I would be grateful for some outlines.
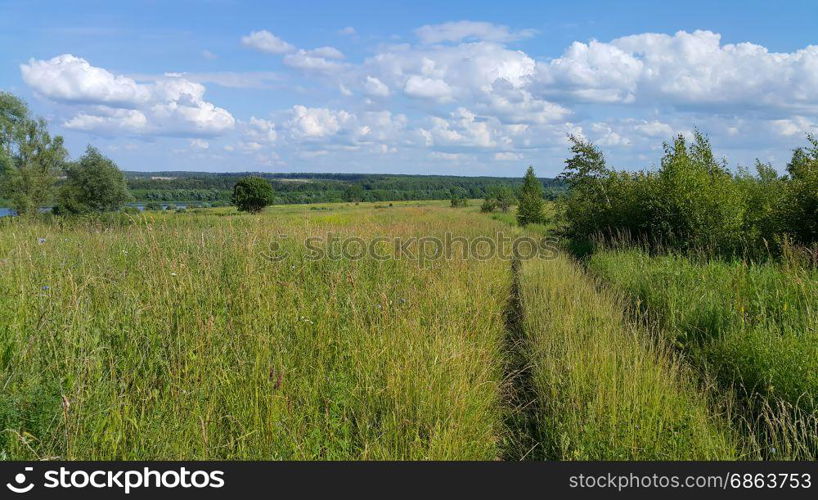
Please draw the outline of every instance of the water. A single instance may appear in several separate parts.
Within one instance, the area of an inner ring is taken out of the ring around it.
[[[0,217],[15,215],[16,215],[16,213],[13,209],[0,207]]]

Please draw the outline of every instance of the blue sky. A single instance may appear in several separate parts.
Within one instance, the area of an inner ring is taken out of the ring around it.
[[[21,96],[63,136],[75,157],[91,142],[128,170],[391,172],[517,176],[531,163],[541,175],[557,175],[567,154],[566,137],[570,132],[598,142],[615,166],[628,169],[648,168],[659,162],[662,141],[697,127],[709,134],[717,152],[733,164],[750,165],[757,157],[782,169],[793,147],[803,144],[807,133],[818,131],[818,6],[813,2],[587,2],[430,2],[238,2],[81,2],[0,1],[0,88]]]

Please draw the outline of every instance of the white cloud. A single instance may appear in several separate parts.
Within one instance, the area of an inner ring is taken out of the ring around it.
[[[205,150],[209,148],[209,143],[206,141],[202,139],[193,139],[189,142],[191,149]]]
[[[427,146],[453,146],[487,148],[497,147],[498,142],[509,143],[510,139],[502,137],[494,125],[486,120],[478,118],[474,113],[464,108],[459,108],[451,113],[449,119],[434,117],[430,118],[432,126],[428,128],[420,128],[419,131]]]
[[[264,52],[275,54],[283,54],[293,51],[295,47],[268,31],[266,30],[252,32],[248,35],[242,37],[241,41],[243,45]]]
[[[440,79],[427,78],[419,75],[413,75],[408,78],[404,87],[404,91],[408,96],[440,100],[446,100],[450,98],[452,94],[452,89],[446,82]]]
[[[64,54],[48,60],[40,60],[30,59],[28,63],[20,66],[22,77],[25,83],[35,91],[52,99],[66,102],[104,104],[117,107],[128,107],[146,103],[151,97],[150,89],[125,76],[116,75],[102,68],[93,67],[84,59],[68,54]]]
[[[285,55],[282,62],[288,66],[302,70],[323,73],[335,73],[345,68],[344,64],[335,60],[344,56],[338,50],[331,60],[325,56],[319,54],[328,54],[331,47],[324,47],[324,48],[312,50],[299,50],[295,53]]]
[[[213,60],[218,59],[218,55],[210,51],[211,50],[204,49],[201,53],[202,57],[206,59]]]
[[[301,105],[297,105],[292,108],[291,117],[287,124],[294,136],[300,138],[320,138],[335,135],[354,120],[354,115],[343,110],[337,111],[325,108],[309,108]]]
[[[415,33],[422,43],[433,44],[444,42],[460,42],[466,40],[480,40],[500,42],[507,42],[532,36],[536,33],[532,30],[524,30],[517,32],[512,32],[508,26],[494,24],[488,22],[458,21],[434,25],[425,25],[415,30]]]
[[[334,47],[328,46],[320,47],[306,51],[306,53],[312,56],[325,58],[326,59],[343,59],[344,55],[341,51]]]
[[[518,161],[523,159],[523,155],[521,153],[509,152],[498,152],[494,154],[494,159],[498,161]]]
[[[79,112],[63,124],[68,128],[104,134],[118,133],[195,136],[217,135],[234,128],[235,120],[228,111],[204,100],[205,86],[178,76],[170,75],[149,83],[140,83],[129,77],[114,74],[102,68],[94,67],[86,60],[69,54],[65,54],[48,60],[30,60],[28,64],[20,65],[24,81],[36,92],[52,100],[80,107]]]
[[[389,96],[390,92],[389,87],[377,78],[372,76],[367,75],[365,79],[364,90],[366,94],[375,97],[385,97]]]
[[[634,102],[671,104],[681,108],[707,108],[714,110],[785,112],[796,109],[818,111],[818,46],[814,45],[791,53],[771,53],[763,46],[750,43],[721,44],[721,35],[709,31],[681,32],[672,35],[649,33],[623,37],[607,43],[592,41],[587,44],[576,41],[560,58],[538,65],[541,90],[547,94],[565,95],[580,101],[625,103]]]
[[[348,26],[338,31],[338,34],[348,36],[353,36],[357,35],[357,32],[355,28],[351,26]]]

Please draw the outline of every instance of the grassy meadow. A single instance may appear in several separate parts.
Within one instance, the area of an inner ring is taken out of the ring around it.
[[[227,209],[184,213],[148,213],[121,227],[4,222],[0,232],[0,385],[0,454],[16,459],[494,459],[499,456],[503,434],[501,409],[503,314],[510,278],[509,267],[495,262],[454,259],[421,264],[411,260],[339,259],[306,260],[302,240],[330,232],[363,238],[435,234],[450,230],[466,236],[489,233],[496,223],[479,215],[445,209],[440,202],[379,209],[372,205],[277,207],[256,218]],[[267,258],[276,239],[291,256],[277,263]]]
[[[761,453],[772,458],[814,458],[818,445],[818,423],[815,414],[818,403],[818,275],[814,269],[783,263],[757,263],[713,260],[704,262],[676,255],[651,256],[637,249],[615,249],[595,253],[587,262],[590,270],[628,295],[636,312],[656,324],[667,344],[677,347],[699,370],[713,375],[722,387],[732,389],[748,408],[739,425],[748,428]]]
[[[490,238],[497,235],[537,237],[554,234],[554,223],[518,228],[513,213],[480,214],[476,202],[457,209],[442,201],[274,206],[259,215],[240,214],[233,208],[154,212],[108,219],[1,219],[0,229],[0,459],[14,459],[589,460],[710,460],[814,458],[816,447],[816,272],[805,266],[698,260],[619,249],[600,249],[581,263],[562,253],[547,259],[461,258],[422,259],[401,253],[394,240],[418,237]],[[373,242],[374,255],[353,244],[344,258],[326,246],[330,236],[337,241]],[[305,242],[325,252],[317,259]]]

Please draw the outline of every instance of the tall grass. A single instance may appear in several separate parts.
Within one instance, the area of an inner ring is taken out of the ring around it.
[[[523,263],[520,278],[520,288],[531,375],[539,416],[538,437],[546,457],[564,460],[648,460],[729,459],[737,457],[736,444],[723,419],[709,413],[706,398],[690,380],[686,368],[663,348],[652,341],[649,334],[623,318],[622,299],[609,291],[601,288],[565,256],[553,261],[530,261]]]
[[[668,341],[683,349],[696,365],[717,377],[723,387],[735,387],[748,406],[747,421],[740,424],[758,444],[764,456],[791,458],[814,458],[818,444],[818,330],[818,273],[813,269],[769,263],[763,264],[716,261],[702,263],[675,255],[651,256],[637,250],[608,250],[595,253],[588,261],[590,270],[630,295],[637,309],[659,324]]]
[[[510,280],[508,266],[491,261],[459,260],[419,262],[407,260],[306,260],[302,245],[304,238],[333,232],[361,237],[433,234],[449,231],[464,235],[492,234],[497,223],[468,212],[429,206],[374,210],[365,205],[321,211],[292,207],[255,216],[240,216],[229,210],[146,215],[125,226],[37,224],[9,220],[0,226],[0,457],[19,459],[496,459],[503,433],[501,408],[503,313]],[[272,240],[283,234],[282,247],[291,257],[277,263],[265,258]]]

